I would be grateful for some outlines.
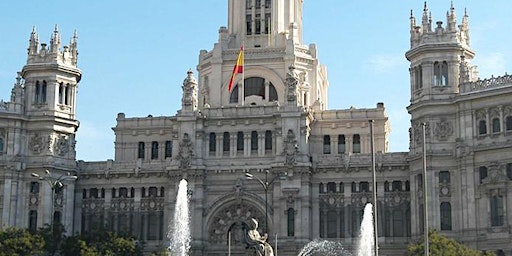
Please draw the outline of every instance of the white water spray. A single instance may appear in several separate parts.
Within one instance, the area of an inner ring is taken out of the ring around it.
[[[190,248],[190,243],[191,239],[190,232],[190,223],[189,204],[189,200],[187,192],[187,188],[188,182],[184,179],[182,179],[179,184],[174,214],[174,218],[169,229],[167,236],[170,241],[170,245],[168,248],[170,252],[170,255],[177,256],[188,256],[188,252]]]
[[[361,231],[357,254],[357,256],[374,256],[374,236],[373,213],[373,205],[369,203],[365,207],[363,217],[361,224]]]

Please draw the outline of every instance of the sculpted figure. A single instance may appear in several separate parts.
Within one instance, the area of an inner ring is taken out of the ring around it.
[[[267,241],[268,235],[266,234],[262,236],[260,234],[257,230],[258,226],[258,223],[256,219],[252,218],[251,221],[253,225],[253,229],[249,230],[248,233],[249,239],[250,239],[257,244],[257,255],[260,256],[274,256],[272,247],[271,246]]]

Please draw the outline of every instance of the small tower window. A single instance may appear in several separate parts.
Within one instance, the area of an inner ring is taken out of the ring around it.
[[[60,83],[59,86],[58,94],[58,98],[59,104],[63,104],[64,102],[64,98],[63,100],[64,94],[64,87],[63,83]]]
[[[435,62],[434,65],[434,85],[437,86],[444,86],[448,85],[448,65],[446,61],[442,61],[444,62]]]
[[[487,125],[485,120],[480,120],[478,124],[478,133],[479,135],[483,135],[487,134]]]
[[[511,131],[512,129],[512,115],[508,116],[506,118],[506,129],[507,131]]]
[[[143,142],[139,142],[138,145],[138,159],[144,159],[145,147],[145,143]]]
[[[500,126],[500,119],[498,118],[493,118],[492,121],[492,132],[495,133],[499,133],[501,131]]]
[[[353,153],[361,153],[361,147],[360,136],[359,134],[355,134],[353,137]]]
[[[34,102],[35,104],[39,104],[41,100],[40,99],[41,86],[39,81],[36,81],[34,96]]]
[[[47,84],[46,81],[43,81],[42,88],[41,87],[41,92],[40,103],[46,103],[47,88]]]
[[[421,89],[423,87],[422,80],[423,80],[422,73],[422,67],[423,66],[419,65],[418,66],[414,68],[414,73],[415,89]]]

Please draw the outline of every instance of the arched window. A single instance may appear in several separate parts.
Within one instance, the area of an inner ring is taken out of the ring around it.
[[[492,132],[495,133],[499,133],[501,131],[500,126],[500,119],[498,118],[493,118],[492,121]]]
[[[139,142],[138,145],[138,159],[144,159],[145,145],[145,143],[143,142]]]
[[[243,132],[239,131],[238,133],[237,131],[237,151],[239,151],[243,152],[244,150],[244,136]]]
[[[235,86],[232,90],[230,95],[230,99],[229,103],[238,103],[239,101],[239,87],[240,86],[236,85]]]
[[[261,96],[263,100],[264,98],[265,100],[265,79],[264,79],[260,77],[252,77],[244,80],[244,97],[253,96],[251,95]]]
[[[479,130],[478,134],[480,135],[484,135],[487,134],[487,125],[485,120],[480,120],[478,124],[478,132]]]
[[[361,153],[361,147],[360,136],[359,134],[355,134],[353,137],[353,153]]]
[[[353,193],[357,192],[357,186],[356,182],[352,182],[351,185],[351,192]]]
[[[40,98],[41,86],[39,81],[36,81],[35,87],[34,98],[34,102],[35,104],[39,104],[40,102]]]
[[[448,85],[448,65],[446,61],[442,61],[444,62],[435,62],[434,65],[434,85],[437,86],[444,86]]]
[[[212,132],[211,134],[210,132],[209,139],[209,152],[216,152],[216,134]]]
[[[172,148],[173,146],[172,141],[166,141],[165,144],[165,158],[171,158],[172,156]]]
[[[151,159],[158,159],[158,153],[159,147],[158,142],[154,141],[152,142],[151,153]]]
[[[440,206],[440,210],[441,226],[441,230],[452,230],[451,210],[451,204],[448,202],[442,202]]]
[[[278,99],[278,95],[276,90],[272,83],[269,83],[269,102],[277,101]]]
[[[251,134],[251,150],[254,150],[252,151],[258,150],[258,135],[257,131],[252,131]]]
[[[324,189],[324,184],[323,183],[319,183],[319,193],[324,193],[325,192]]]
[[[64,98],[63,100],[64,94],[64,86],[62,82],[59,84],[58,95],[58,102],[59,104],[63,104],[64,102]]]
[[[421,89],[423,85],[422,84],[422,67],[423,66],[419,65],[418,66],[414,68],[414,73],[415,85],[415,89]]]
[[[328,135],[324,135],[323,140],[323,153],[326,154],[330,154],[331,152],[331,147],[330,136]]]
[[[46,103],[47,88],[47,84],[46,81],[43,80],[42,89],[41,87],[41,92],[40,103]]]
[[[340,193],[344,193],[344,186],[343,182],[340,182],[339,185],[339,191]]]
[[[224,132],[223,135],[223,152],[229,152],[230,150],[230,136],[229,132]]]
[[[272,132],[270,130],[266,130],[268,131],[265,131],[265,150],[272,150]]]
[[[344,154],[346,149],[345,140],[345,136],[343,135],[338,135],[338,154]]]
[[[506,118],[506,129],[507,131],[511,131],[512,129],[512,115],[508,116]]]

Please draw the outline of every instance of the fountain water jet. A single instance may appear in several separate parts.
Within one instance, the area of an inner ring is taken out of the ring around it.
[[[169,230],[167,236],[170,241],[170,244],[168,248],[170,255],[177,256],[187,256],[190,248],[190,243],[191,239],[190,232],[190,222],[189,203],[188,190],[187,188],[188,184],[186,180],[182,179],[179,184],[175,208],[173,221],[170,225]]]
[[[365,207],[363,217],[361,224],[361,231],[357,255],[360,256],[374,256],[374,242],[375,244],[374,236],[373,213],[373,205],[369,203]]]
[[[364,209],[363,218],[361,223],[360,234],[359,240],[357,248],[357,256],[374,256],[374,236],[373,213],[373,208],[372,204],[368,203]],[[351,256],[354,255],[342,247],[341,242],[322,240],[314,240],[305,245],[297,256]]]

